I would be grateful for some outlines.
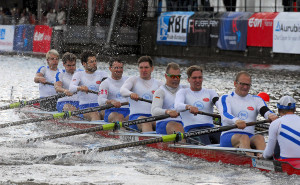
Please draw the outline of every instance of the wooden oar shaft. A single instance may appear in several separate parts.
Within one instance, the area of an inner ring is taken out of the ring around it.
[[[101,147],[97,149],[92,149],[77,151],[59,154],[60,155],[49,155],[42,158],[40,159],[43,160],[52,160],[58,157],[59,156],[64,156],[75,153],[83,153],[83,154],[87,153],[91,151],[98,151],[98,152],[114,150],[124,148],[138,146],[163,142],[168,142],[175,141],[178,136],[176,135],[178,134],[169,134],[171,135],[166,135],[159,138],[152,138],[150,139],[121,144],[109,146]],[[212,128],[204,129],[202,130],[189,133],[185,133],[180,135],[182,139],[185,139],[189,137],[202,135],[217,132],[225,131],[230,130],[237,127],[236,125],[231,125],[233,126],[225,126],[216,128]],[[268,120],[264,120],[262,121],[254,122],[250,122],[246,124],[248,126],[252,126],[257,124],[266,123],[270,121]]]

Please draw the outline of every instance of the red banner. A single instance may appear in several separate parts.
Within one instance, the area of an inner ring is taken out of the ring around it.
[[[37,52],[46,53],[50,50],[51,44],[52,28],[48,26],[44,25],[37,25],[34,30],[33,47],[33,52]]]
[[[267,12],[263,13],[256,13],[251,16],[248,20],[248,25],[247,42],[247,46],[269,47],[272,47],[273,39],[273,23],[274,19],[278,14],[278,12]]]

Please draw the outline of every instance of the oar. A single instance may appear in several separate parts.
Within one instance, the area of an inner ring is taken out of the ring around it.
[[[13,122],[2,124],[0,124],[0,128],[4,128],[7,127],[20,125],[24,124],[37,122],[42,121],[49,120],[53,119],[66,118],[77,115],[82,114],[88,113],[90,112],[94,112],[107,109],[114,107],[113,105],[109,104],[110,105],[106,105],[97,107],[93,107],[85,109],[74,111],[73,112],[69,111],[64,112],[60,113],[56,113],[52,115],[38,118],[29,119]],[[121,103],[121,105],[128,105],[128,102],[123,102],[125,103]]]
[[[94,151],[100,152],[114,150],[125,148],[138,146],[150,144],[164,142],[168,142],[175,141],[201,135],[219,132],[227,131],[238,127],[236,125],[232,125],[230,126],[226,126],[210,128],[200,130],[192,132],[176,134],[172,134],[163,136],[158,138],[154,138],[138,141],[110,146],[102,147],[94,149],[88,149],[77,151],[63,153],[56,155],[50,155],[42,157],[40,160],[52,160],[56,158],[61,156],[61,157],[72,154],[77,153],[87,154],[88,153]],[[252,122],[246,123],[247,126],[252,126],[258,124],[266,123],[270,121],[268,120],[262,120],[264,121]]]
[[[60,138],[77,135],[93,132],[110,130],[114,130],[116,128],[129,127],[127,126],[134,125],[149,122],[160,120],[170,117],[169,115],[159,115],[161,116],[156,116],[140,119],[122,122],[116,123],[110,123],[94,127],[75,131],[58,134],[47,136],[40,137],[31,139],[28,139],[27,142],[33,142],[47,140]]]
[[[217,114],[208,113],[200,111],[199,110],[197,114],[205,115],[210,116],[214,118],[221,118],[221,116]]]
[[[8,105],[0,107],[0,110],[4,110],[18,108],[23,107],[27,105],[30,105],[41,102],[42,101],[47,101],[64,97],[67,96],[63,93],[62,93],[60,94],[59,94],[51,96],[35,99],[27,101],[23,101],[12,103]]]

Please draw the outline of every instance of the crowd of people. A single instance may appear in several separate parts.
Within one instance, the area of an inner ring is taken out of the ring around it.
[[[281,159],[300,159],[300,153],[300,117],[295,114],[296,102],[291,96],[284,96],[279,100],[277,105],[280,118],[270,110],[262,97],[266,92],[259,96],[248,94],[252,84],[252,77],[247,71],[241,71],[237,73],[233,82],[234,91],[219,97],[215,90],[202,87],[204,71],[200,66],[194,65],[189,67],[186,72],[189,85],[180,85],[182,71],[177,63],[171,62],[167,65],[164,76],[165,83],[153,78],[151,74],[154,70],[154,61],[148,56],[143,56],[138,59],[137,64],[139,76],[123,77],[124,61],[118,58],[113,58],[109,63],[110,76],[106,71],[98,70],[97,65],[97,55],[91,51],[83,51],[80,59],[84,70],[76,70],[76,56],[68,52],[62,56],[64,70],[58,69],[59,53],[53,49],[46,54],[47,66],[40,66],[33,81],[39,84],[40,98],[62,93],[66,96],[57,100],[40,104],[41,108],[53,111],[69,111],[80,110],[109,104],[115,107],[104,111],[86,113],[82,115],[82,119],[94,121],[103,119],[107,122],[120,122],[145,118],[153,116],[168,115],[168,118],[155,122],[155,121],[132,125],[128,129],[140,132],[149,132],[154,131],[158,134],[166,134],[190,132],[215,127],[213,116],[214,105],[220,113],[222,126],[236,125],[236,129],[232,129],[221,133],[215,133],[191,137],[180,141],[200,145],[219,144],[223,147],[233,147],[250,149],[265,150],[263,154],[258,154],[259,157],[271,158],[274,153]],[[254,126],[247,126],[246,123],[256,121],[259,113],[266,119],[272,121],[269,132],[269,141],[267,145],[263,136],[255,133]],[[129,106],[121,106],[124,102],[129,102]],[[146,102],[145,100],[152,101],[152,103]],[[254,155],[252,152],[247,155]]]
[[[37,25],[35,24],[44,25],[54,26],[59,25],[65,25],[66,23],[66,14],[63,8],[60,8],[58,12],[57,13],[55,9],[51,9],[48,11],[43,13],[42,19],[40,22],[37,20],[37,16],[27,8],[20,10],[22,9],[12,8],[12,9],[0,7],[0,25],[17,25],[28,24]]]

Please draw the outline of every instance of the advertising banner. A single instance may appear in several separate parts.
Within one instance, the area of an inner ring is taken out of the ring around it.
[[[33,52],[37,52],[46,53],[50,50],[51,44],[52,28],[48,26],[44,25],[37,25],[34,30],[33,45]]]
[[[187,38],[188,24],[189,18],[195,13],[193,12],[167,12],[161,14],[158,19],[157,41],[157,44],[161,44],[180,45],[187,45]]]
[[[300,26],[299,22],[300,18],[300,13],[298,12],[280,12],[274,20],[273,29],[273,52],[276,53],[283,53],[300,54]]]
[[[13,50],[18,51],[32,51],[33,47],[33,40],[34,30],[35,26],[33,25],[17,25],[19,26],[15,26],[15,32],[14,41]]]
[[[246,49],[247,39],[247,29],[248,21],[249,17],[254,13],[248,12],[231,12],[227,13],[224,13],[221,20],[220,27],[220,33],[218,42],[217,46],[221,49],[226,50],[238,50],[243,51]]]
[[[212,21],[211,24],[210,42],[210,46],[213,47],[217,47],[218,39],[219,41],[220,27],[221,17],[222,17],[224,13],[223,12],[219,12],[218,14],[217,12],[211,20]]]
[[[13,42],[14,38],[15,26],[5,25],[0,25],[0,50],[5,51],[12,51],[13,49]]]
[[[200,13],[195,13],[194,15],[190,17],[189,21],[188,38],[188,45],[193,46],[209,46],[210,44],[210,36],[209,38],[211,28],[210,24],[213,23],[210,18],[212,17],[212,14],[208,12],[198,12]]]
[[[274,19],[278,14],[278,12],[269,12],[265,13],[256,13],[251,16],[248,21],[247,41],[247,46],[269,47],[273,47],[273,23]]]

